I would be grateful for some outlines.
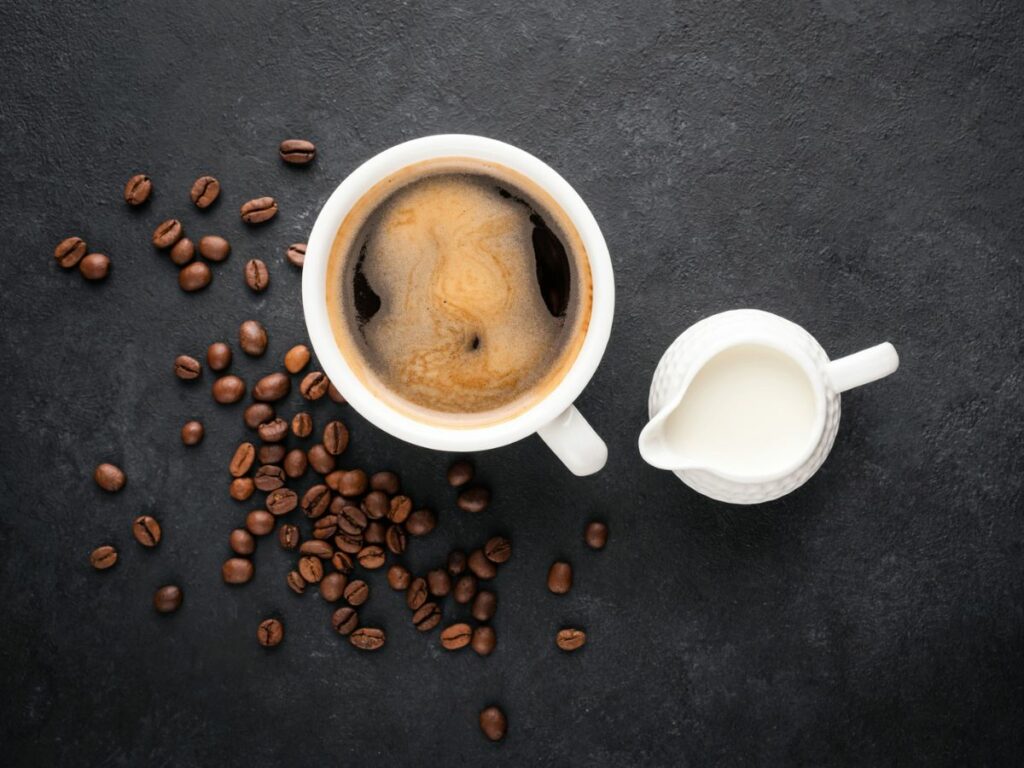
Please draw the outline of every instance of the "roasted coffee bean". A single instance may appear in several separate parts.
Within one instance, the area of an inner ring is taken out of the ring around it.
[[[187,292],[193,292],[201,290],[209,285],[212,279],[212,273],[208,265],[202,262],[197,261],[186,265],[180,270],[178,279],[180,288]]]
[[[379,568],[384,565],[386,559],[386,555],[383,549],[379,545],[371,544],[361,549],[357,555],[357,560],[362,567],[368,570],[373,570]]]
[[[334,540],[337,548],[349,555],[355,556],[364,547],[366,543],[361,535],[355,535],[342,532],[336,535]]]
[[[356,611],[350,607],[344,606],[336,610],[332,616],[332,625],[335,631],[340,635],[347,636],[355,630],[358,624],[358,615]]]
[[[186,380],[193,380],[197,378],[201,375],[202,368],[200,362],[191,356],[185,355],[178,355],[174,362],[174,373],[179,379]]]
[[[218,197],[220,193],[220,185],[218,180],[214,176],[205,175],[196,179],[190,190],[190,199],[199,209],[205,209],[212,205]]]
[[[307,452],[307,457],[309,465],[317,472],[323,475],[327,474],[334,470],[336,464],[335,459],[322,445],[318,444],[311,447]]]
[[[357,607],[365,603],[369,597],[369,587],[365,581],[356,579],[349,583],[344,590],[344,599],[352,606]]]
[[[317,518],[323,515],[327,510],[331,502],[331,495],[329,490],[325,484],[318,484],[309,488],[304,494],[301,501],[301,508],[305,515],[310,518]]]
[[[450,625],[442,630],[440,637],[441,646],[448,650],[457,650],[462,648],[470,643],[472,636],[472,628],[468,624],[460,622]]]
[[[329,399],[338,404],[344,404],[348,401],[346,399],[335,386],[332,382],[328,388],[328,395]]]
[[[499,741],[505,737],[507,730],[507,721],[505,716],[501,709],[496,706],[490,706],[481,711],[479,718],[479,722],[481,730],[488,739],[493,742]]]
[[[330,543],[314,538],[302,542],[298,551],[304,555],[312,555],[325,560],[331,559],[334,550]]]
[[[162,534],[160,525],[156,519],[148,515],[141,515],[134,520],[132,526],[132,534],[138,543],[148,548],[155,547],[160,542]]]
[[[586,642],[586,633],[581,630],[573,628],[566,628],[558,631],[556,638],[556,644],[558,648],[564,651],[573,651],[582,647]]]
[[[323,565],[320,558],[314,555],[306,555],[299,559],[298,568],[300,574],[307,583],[318,583],[322,578],[324,574]]]
[[[363,537],[367,544],[385,545],[386,541],[386,527],[381,521],[371,521],[363,533]]]
[[[407,589],[411,580],[411,576],[408,570],[404,566],[397,564],[393,564],[389,569],[387,573],[387,580],[390,587],[395,590],[403,590]]]
[[[162,249],[170,248],[183,236],[183,228],[180,221],[172,218],[161,222],[155,229],[152,235],[152,244],[156,247]]]
[[[252,320],[247,320],[242,323],[239,329],[239,342],[240,346],[245,353],[251,356],[262,356],[266,350],[268,342],[268,336],[266,330],[258,321]]]
[[[303,594],[306,588],[306,582],[297,570],[292,570],[287,574],[286,581],[287,584],[290,589],[297,594]]]
[[[107,255],[99,253],[92,253],[87,255],[80,261],[78,266],[81,274],[86,280],[93,281],[97,281],[105,279],[109,273],[111,262]]]
[[[287,550],[294,550],[299,546],[300,540],[300,532],[298,527],[292,524],[283,524],[278,532],[278,540],[281,547]]]
[[[490,500],[490,492],[485,488],[478,486],[474,486],[461,491],[457,498],[457,506],[462,510],[469,513],[478,513],[485,510]]]
[[[378,520],[384,518],[390,510],[390,503],[387,497],[383,492],[377,491],[371,491],[364,498],[361,506],[367,517],[372,520]]]
[[[453,576],[458,576],[465,572],[467,565],[467,558],[464,552],[460,550],[454,550],[449,555],[447,559],[447,568],[449,573]]]
[[[353,560],[351,555],[342,551],[336,551],[332,557],[331,562],[333,567],[338,571],[344,573],[350,573],[354,566]]]
[[[230,584],[244,584],[251,580],[254,572],[254,567],[252,561],[245,558],[236,557],[226,560],[222,567],[222,577],[225,583]]]
[[[287,371],[292,374],[297,374],[307,365],[310,359],[310,350],[304,345],[300,344],[292,347],[286,352],[284,359],[284,365]]]
[[[260,379],[254,386],[252,392],[252,399],[263,402],[274,402],[283,398],[289,393],[291,385],[290,379],[287,374],[280,372],[274,372]]]
[[[453,463],[449,468],[447,474],[448,483],[453,487],[461,487],[472,481],[474,474],[474,468],[472,463],[467,460],[460,460]]]
[[[255,539],[249,531],[241,528],[238,528],[233,530],[229,536],[229,545],[233,552],[240,555],[247,556],[253,554],[255,547]]]
[[[279,443],[273,443],[271,444],[265,444],[261,445],[257,452],[257,456],[258,460],[261,465],[272,464],[280,464],[285,454],[285,447]]]
[[[287,260],[294,266],[300,269],[303,268],[306,251],[306,243],[294,243],[288,247],[286,254]]]
[[[284,440],[287,436],[289,429],[288,423],[283,418],[276,418],[271,421],[266,422],[260,425],[257,430],[259,436],[264,442],[271,443],[276,443]]]
[[[404,530],[400,525],[392,524],[387,528],[385,536],[385,542],[388,550],[394,554],[399,555],[405,551],[406,547],[406,535]]]
[[[208,235],[201,238],[198,245],[198,249],[201,256],[210,261],[217,262],[221,262],[227,259],[231,251],[231,247],[229,241],[220,236],[214,235]]]
[[[318,539],[326,540],[334,537],[338,529],[336,516],[331,513],[315,519],[313,526],[313,536]]]
[[[406,601],[407,607],[411,610],[417,610],[427,601],[428,595],[427,581],[421,577],[417,577],[411,581],[406,590]]]
[[[348,497],[354,497],[359,496],[366,492],[368,480],[366,473],[360,469],[356,469],[341,473],[337,480],[335,490],[343,496]]]
[[[565,594],[569,592],[572,585],[572,569],[570,564],[562,561],[557,561],[550,567],[547,580],[548,589],[555,594]]]
[[[211,370],[219,372],[225,369],[230,365],[232,358],[232,352],[230,346],[223,342],[214,342],[209,345],[206,356],[207,364]]]
[[[252,479],[247,477],[236,478],[231,482],[229,491],[232,498],[238,501],[244,501],[251,497],[255,490],[255,485]]]
[[[495,564],[488,559],[482,550],[478,549],[470,553],[467,563],[470,570],[481,580],[488,580],[494,578],[497,572]]]
[[[412,511],[412,502],[409,497],[402,495],[397,495],[390,499],[387,517],[392,523],[399,524],[404,523],[408,518]],[[378,491],[383,493],[384,491]]]
[[[472,601],[471,614],[476,621],[486,622],[491,620],[495,614],[497,602],[495,593],[488,590],[480,590]]]
[[[109,463],[101,463],[95,468],[93,476],[94,480],[99,487],[104,490],[111,493],[119,491],[123,488],[126,482],[126,474],[118,467]]]
[[[597,521],[592,521],[586,527],[584,534],[584,539],[588,547],[595,550],[601,550],[606,546],[608,537],[608,528],[605,523]]]
[[[259,224],[270,220],[278,213],[278,206],[273,197],[266,196],[250,200],[243,204],[240,209],[241,219],[248,224]]]
[[[269,534],[273,530],[275,523],[274,516],[265,510],[252,510],[247,515],[245,524],[248,531],[256,536],[263,536]]]
[[[336,602],[343,597],[346,587],[347,577],[343,574],[339,572],[333,572],[325,575],[319,584],[319,591],[322,598],[328,602]]]
[[[463,605],[468,604],[476,595],[478,583],[475,575],[470,573],[462,575],[458,578],[453,586],[452,595],[456,603]]]
[[[215,381],[212,387],[212,395],[215,401],[221,404],[232,404],[237,402],[244,396],[246,388],[245,382],[239,377],[235,375],[227,375],[219,378]]]
[[[343,423],[338,420],[333,420],[326,425],[324,429],[322,441],[324,447],[330,454],[335,456],[339,455],[345,451],[349,442],[349,432]]]
[[[412,621],[417,630],[424,632],[428,631],[434,628],[439,624],[442,617],[442,613],[440,608],[435,602],[426,602],[412,614]]]
[[[312,401],[318,400],[323,397],[326,393],[329,386],[329,381],[323,373],[318,371],[312,371],[303,378],[300,384],[300,392],[303,398]]]
[[[109,545],[103,545],[93,550],[90,555],[90,563],[95,570],[105,570],[110,568],[117,563],[118,554],[115,548]]]
[[[267,508],[273,515],[278,516],[286,514],[296,508],[298,504],[298,499],[297,494],[293,490],[286,488],[280,488],[270,492],[266,498],[266,504]]]
[[[450,593],[452,585],[450,576],[446,570],[442,569],[433,569],[427,573],[427,583],[430,594],[437,597],[442,597],[446,596]]]
[[[305,412],[299,412],[292,418],[291,427],[293,433],[296,437],[303,438],[307,437],[312,433],[313,427],[313,421],[311,415]]]
[[[264,647],[275,647],[280,644],[283,639],[284,632],[283,625],[278,619],[271,618],[263,621],[259,624],[257,635],[260,645]]]
[[[257,402],[247,406],[243,414],[243,418],[245,425],[251,429],[256,429],[260,424],[273,419],[275,414],[273,407],[266,403]]]
[[[70,269],[78,265],[78,264],[85,255],[87,250],[87,244],[81,237],[73,236],[63,240],[55,247],[54,254],[55,258],[61,267],[65,269]]]
[[[306,165],[314,160],[316,153],[316,147],[312,142],[302,139],[286,139],[281,142],[279,146],[279,154],[282,160],[289,164],[298,165]]]
[[[374,473],[369,480],[371,490],[380,491],[393,496],[399,492],[400,488],[400,482],[397,474],[390,471],[382,471]],[[403,522],[403,520],[392,520],[392,522]]]
[[[368,525],[368,521],[366,515],[360,508],[350,505],[343,505],[337,516],[338,525],[341,530],[346,533],[355,536],[361,536]]]
[[[429,509],[420,509],[411,513],[406,521],[405,526],[407,533],[413,536],[422,536],[428,534],[433,531],[436,525],[436,518],[434,512]]]
[[[349,643],[360,650],[371,651],[381,648],[385,644],[386,638],[384,631],[380,629],[376,628],[361,627],[353,631],[349,636]]]
[[[289,451],[285,456],[283,461],[283,465],[286,475],[293,480],[299,478],[305,473],[308,462],[305,452],[297,448]]]
[[[244,272],[244,276],[246,284],[251,291],[258,293],[263,292],[269,286],[269,272],[265,263],[259,259],[251,259],[245,263]]]
[[[152,191],[153,185],[151,179],[144,174],[136,174],[127,181],[124,188],[124,198],[127,204],[134,206],[140,206],[148,200]]]
[[[193,260],[195,253],[195,246],[192,240],[186,237],[183,237],[172,246],[169,252],[170,261],[175,265],[181,267],[187,264]]]
[[[512,554],[512,547],[511,543],[507,538],[500,536],[496,536],[489,539],[484,546],[483,551],[487,559],[494,563],[499,564],[507,562],[510,558]]]
[[[156,590],[153,600],[153,605],[156,611],[163,614],[171,613],[177,610],[181,606],[183,599],[183,595],[181,589],[175,585],[165,585]]]
[[[471,641],[471,647],[479,656],[489,656],[494,650],[496,646],[496,634],[493,628],[489,626],[478,626],[473,631]]]
[[[188,446],[192,446],[196,445],[202,441],[204,434],[204,428],[201,422],[196,420],[192,420],[185,423],[181,430],[181,438],[184,445]]]
[[[248,472],[252,466],[254,461],[256,452],[255,447],[251,442],[242,442],[236,449],[229,464],[229,472],[234,477],[240,477]]]

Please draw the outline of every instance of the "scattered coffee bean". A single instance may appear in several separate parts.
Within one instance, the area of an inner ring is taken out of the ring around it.
[[[490,626],[478,626],[473,631],[471,641],[471,647],[478,655],[486,657],[490,655],[494,650],[496,646],[496,634],[494,629]]]
[[[479,722],[481,730],[488,739],[493,742],[499,741],[505,737],[507,730],[507,721],[505,716],[501,709],[496,706],[490,706],[481,711],[479,718]]]
[[[222,577],[225,583],[230,584],[244,584],[251,580],[254,572],[254,567],[252,561],[246,558],[234,557],[225,561],[222,567]]]
[[[469,513],[478,513],[484,511],[488,505],[490,500],[490,493],[488,489],[479,486],[475,486],[466,489],[459,493],[457,499],[457,506],[463,511]]]
[[[273,407],[266,403],[258,402],[247,406],[243,414],[243,419],[246,426],[251,429],[256,429],[260,424],[273,419],[275,414]]]
[[[375,544],[371,544],[361,549],[357,555],[357,560],[362,567],[368,570],[373,570],[381,567],[385,564],[386,556],[384,550],[379,546]]]
[[[272,532],[275,525],[275,521],[274,516],[265,510],[254,510],[247,513],[245,524],[248,531],[255,536],[263,536]]]
[[[344,606],[336,610],[332,616],[332,625],[335,631],[340,635],[347,636],[355,630],[358,624],[358,614],[352,607]]]
[[[306,165],[314,160],[316,153],[316,147],[312,142],[302,139],[286,139],[281,142],[279,146],[279,154],[282,160],[289,164],[298,165]]]
[[[93,281],[97,281],[105,279],[109,273],[111,263],[109,257],[104,254],[98,253],[92,253],[85,256],[79,263],[79,271],[86,280]]]
[[[259,293],[265,291],[269,284],[269,272],[265,263],[259,259],[251,259],[245,263],[244,274],[246,285],[254,292]]]
[[[285,447],[279,443],[274,444],[265,444],[261,445],[257,452],[257,457],[261,465],[270,464],[276,464],[281,463],[285,455]]]
[[[408,518],[412,511],[412,502],[409,497],[402,495],[396,495],[390,499],[387,517],[392,523],[399,524],[404,523]],[[377,492],[386,492],[382,490]]]
[[[333,514],[329,514],[315,519],[313,525],[313,537],[324,540],[334,537],[338,530],[337,521],[337,516]]]
[[[181,606],[183,599],[183,595],[181,589],[175,585],[165,585],[156,590],[153,600],[153,604],[156,611],[162,614],[174,613]]]
[[[344,532],[352,536],[361,536],[368,525],[368,521],[364,512],[359,508],[352,505],[343,505],[337,515],[338,524],[340,529]]]
[[[285,355],[284,360],[284,365],[287,371],[292,374],[298,374],[308,363],[311,356],[309,349],[304,345],[300,344],[290,348]]]
[[[426,578],[430,594],[437,597],[443,597],[448,595],[451,590],[451,578],[447,571],[443,569],[436,569],[429,571]]]
[[[313,421],[311,415],[305,412],[299,412],[293,418],[291,424],[291,430],[296,437],[304,438],[310,435],[313,429]]]
[[[174,373],[179,379],[186,380],[194,380],[200,376],[202,368],[200,362],[191,356],[185,355],[178,355],[174,362]]]
[[[411,580],[411,576],[408,570],[404,566],[397,564],[393,564],[389,569],[387,573],[387,580],[390,587],[395,590],[403,590],[407,589]]]
[[[300,555],[312,555],[318,557],[323,560],[327,560],[331,559],[334,550],[329,542],[313,538],[302,542],[299,548]]]
[[[378,491],[372,491],[364,497],[361,507],[369,519],[374,520],[379,520],[387,516],[390,510],[390,502],[385,493]]]
[[[452,595],[455,602],[461,605],[469,604],[474,598],[477,592],[477,588],[478,584],[476,576],[470,573],[460,576],[456,581],[452,590]]]
[[[214,342],[209,345],[206,356],[207,364],[211,370],[219,372],[229,367],[232,359],[232,352],[230,346],[223,342]]]
[[[300,392],[303,398],[312,401],[318,400],[324,396],[329,386],[329,381],[323,373],[318,371],[312,371],[303,378],[300,384]]]
[[[192,420],[185,423],[181,430],[181,439],[184,445],[189,446],[194,446],[201,442],[204,436],[204,428],[202,423],[196,420]]]
[[[301,507],[305,515],[309,518],[313,519],[318,518],[326,512],[331,502],[330,493],[327,487],[323,484],[318,484],[309,488],[304,494],[301,501]]]
[[[426,602],[413,613],[412,621],[417,630],[424,632],[428,631],[434,628],[439,624],[442,617],[442,611],[436,602]]]
[[[349,583],[344,590],[344,598],[352,607],[357,607],[365,603],[369,597],[369,587],[365,581],[356,579]]]
[[[493,617],[496,611],[497,601],[495,593],[488,590],[480,590],[472,601],[471,614],[477,621],[484,622],[490,621]]]
[[[511,543],[508,539],[501,536],[495,536],[488,540],[483,549],[485,555],[492,563],[501,564],[507,562],[510,558],[512,554],[512,547]]]
[[[362,469],[357,469],[344,472],[339,476],[337,482],[335,490],[342,495],[348,497],[352,497],[359,496],[366,492],[368,481],[366,473]]]
[[[421,536],[429,534],[436,526],[436,517],[433,511],[429,509],[420,509],[411,513],[405,523],[405,527],[408,534],[414,536]]]
[[[364,547],[366,543],[361,535],[354,535],[341,532],[336,535],[334,541],[336,547],[341,551],[353,557]]]
[[[323,445],[327,452],[335,456],[339,455],[345,451],[349,442],[349,432],[343,423],[339,420],[335,420],[330,422],[325,426],[322,439]]]
[[[291,385],[290,379],[287,374],[280,372],[274,372],[260,379],[253,388],[252,393],[253,400],[264,402],[274,402],[283,398],[289,393]]]
[[[288,247],[286,254],[287,260],[294,266],[300,269],[303,268],[306,251],[306,243],[294,243]]]
[[[236,449],[229,463],[229,471],[232,477],[240,477],[248,473],[255,459],[256,450],[253,444],[249,442],[242,442]]]
[[[597,521],[592,521],[586,527],[584,537],[587,546],[595,550],[601,550],[606,546],[608,537],[608,528],[605,523]]]
[[[160,223],[155,229],[152,235],[152,244],[156,247],[162,249],[167,249],[174,245],[183,235],[183,228],[181,222],[176,219],[169,219]]]
[[[95,570],[105,570],[110,568],[117,563],[118,554],[115,548],[109,545],[103,545],[93,550],[90,555],[90,563]]]
[[[252,320],[247,320],[240,325],[239,332],[239,342],[240,346],[245,353],[251,356],[262,356],[266,349],[268,341],[268,336],[265,328],[258,321]]]
[[[264,442],[271,443],[277,443],[283,441],[287,436],[289,429],[288,423],[283,418],[277,418],[260,424],[257,430],[259,436]]]
[[[303,594],[306,588],[306,582],[299,573],[298,571],[292,570],[287,574],[286,581],[287,584],[290,589],[297,594]]]
[[[417,610],[427,601],[428,595],[428,589],[426,580],[421,577],[417,577],[411,581],[406,590],[406,601],[407,607],[411,610]]]
[[[181,289],[187,292],[196,292],[208,286],[212,279],[212,273],[208,265],[202,262],[197,261],[186,265],[179,272],[179,285]]]
[[[482,550],[478,549],[470,553],[467,563],[470,570],[481,580],[488,580],[494,578],[497,572],[497,569],[494,563],[488,559]]]
[[[324,574],[323,565],[321,559],[314,555],[306,555],[299,559],[298,568],[300,574],[307,583],[318,583],[322,578]]]
[[[251,497],[255,490],[255,485],[252,479],[247,477],[242,477],[233,479],[230,485],[229,491],[231,498],[237,501],[244,501]]]
[[[227,375],[219,378],[215,381],[212,387],[212,395],[215,401],[220,404],[232,404],[238,402],[244,396],[246,388],[245,382],[239,377],[235,375]]]
[[[278,532],[278,540],[281,547],[287,550],[294,550],[299,546],[300,540],[300,532],[298,526],[291,524],[283,524]]]
[[[397,474],[390,471],[381,471],[373,474],[369,479],[369,483],[372,490],[383,492],[393,496],[399,492],[400,488],[400,482]],[[392,519],[392,522],[404,522],[404,520],[396,520]]]
[[[301,477],[306,471],[308,461],[305,452],[300,449],[296,448],[289,451],[285,456],[283,461],[283,465],[285,473],[290,479],[296,479]]]
[[[156,519],[148,515],[141,515],[136,518],[132,525],[132,533],[137,542],[143,546],[150,548],[157,546],[161,539],[162,534],[160,525]]]
[[[307,459],[310,466],[317,472],[324,475],[334,470],[335,466],[335,459],[322,445],[318,444],[311,447],[307,453]]]
[[[332,382],[328,388],[328,395],[329,399],[336,403],[341,404],[347,403],[346,399]]]
[[[474,474],[474,468],[472,463],[467,460],[460,460],[453,463],[448,470],[447,475],[448,483],[453,487],[461,487],[472,481]]]
[[[374,520],[369,523],[366,529],[363,533],[363,537],[367,544],[383,545],[386,543],[386,528],[382,522]]]
[[[457,650],[462,648],[469,644],[471,640],[473,631],[468,624],[460,622],[450,625],[442,630],[440,637],[441,645],[447,650]]]
[[[187,264],[193,260],[195,253],[195,246],[192,240],[186,237],[181,237],[171,248],[169,252],[170,261],[177,266],[181,267]]]
[[[346,587],[347,577],[343,574],[339,572],[333,572],[324,576],[319,585],[319,591],[322,598],[328,602],[336,602],[343,597]]]
[[[341,551],[336,551],[332,557],[331,562],[333,567],[340,572],[345,573],[351,572],[354,566],[352,556],[348,553]]]
[[[555,594],[565,594],[570,591],[572,584],[572,569],[570,564],[562,561],[557,561],[550,567],[548,575],[547,584],[550,591]]]
[[[387,529],[385,535],[385,542],[387,547],[390,552],[396,555],[400,555],[405,551],[407,542],[405,531],[400,525],[392,524]]]
[[[465,572],[467,565],[467,558],[464,552],[460,550],[454,550],[449,555],[447,559],[447,568],[449,573],[453,576],[458,576]]]
[[[278,213],[278,206],[274,198],[266,196],[250,200],[243,204],[240,209],[241,219],[247,224],[259,224],[270,220]]]
[[[386,637],[382,629],[363,627],[354,630],[349,636],[349,640],[350,644],[359,649],[369,651],[376,650],[382,647],[385,643]]]
[[[220,193],[220,185],[218,180],[214,176],[205,175],[196,179],[190,190],[190,199],[199,209],[205,209],[212,205],[218,197]]]
[[[285,476],[284,471],[281,467],[274,465],[262,465],[256,471],[254,478],[255,485],[258,490],[266,492],[271,492],[283,487],[285,482]]]
[[[95,468],[93,476],[94,480],[99,487],[104,490],[111,493],[119,491],[123,488],[126,482],[126,474],[118,467],[109,463],[101,463]]]
[[[248,530],[240,528],[236,528],[229,534],[229,546],[233,552],[239,555],[247,556],[253,554],[255,547],[255,540],[252,534]]]
[[[284,630],[283,625],[278,619],[266,619],[260,623],[257,633],[258,640],[261,646],[266,647],[275,647],[280,644],[283,639]]]
[[[293,490],[286,488],[280,488],[270,492],[266,499],[266,504],[267,508],[273,515],[278,516],[286,514],[296,508],[298,504],[298,499],[297,494]]]
[[[55,247],[54,254],[55,258],[61,267],[65,269],[70,269],[76,266],[86,254],[87,246],[85,241],[81,238],[76,236],[72,236],[63,240]]]
[[[565,628],[558,631],[556,638],[556,644],[558,648],[564,651],[574,651],[582,647],[586,642],[587,637],[585,632],[581,630],[573,628]]]
[[[134,206],[140,206],[148,200],[152,191],[153,184],[150,178],[144,174],[138,174],[131,177],[126,183],[124,189],[124,198],[127,204]]]

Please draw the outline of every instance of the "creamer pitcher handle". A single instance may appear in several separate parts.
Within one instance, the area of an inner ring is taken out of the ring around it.
[[[552,421],[538,430],[539,436],[565,465],[577,476],[583,476],[595,473],[605,466],[607,459],[608,451],[605,443],[574,406],[570,406]]]
[[[830,362],[827,367],[827,373],[835,390],[841,392],[878,380],[896,371],[899,365],[899,356],[891,343],[886,342]]]

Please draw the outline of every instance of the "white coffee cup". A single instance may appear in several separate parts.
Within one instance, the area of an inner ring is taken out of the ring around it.
[[[596,220],[577,192],[553,169],[525,151],[499,141],[470,135],[446,134],[415,139],[387,149],[363,163],[338,186],[321,209],[307,243],[302,286],[303,307],[309,337],[325,373],[357,411],[370,422],[394,436],[417,445],[438,450],[463,452],[490,449],[509,444],[536,432],[575,475],[587,475],[599,471],[607,461],[607,446],[573,404],[596,370],[609,340],[614,308],[614,282],[609,252]],[[593,294],[590,319],[577,359],[553,389],[529,409],[505,421],[478,427],[444,427],[423,422],[395,409],[367,387],[355,373],[334,339],[327,307],[326,274],[332,245],[338,230],[349,211],[377,182],[414,163],[444,157],[471,158],[501,164],[529,178],[549,194],[573,223],[583,243],[591,271]]]

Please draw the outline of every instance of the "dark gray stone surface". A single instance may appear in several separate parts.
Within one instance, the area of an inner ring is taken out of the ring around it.
[[[129,3],[4,3],[0,30],[3,197],[0,311],[4,439],[0,447],[0,746],[4,765],[544,765],[1019,764],[1024,742],[1024,612],[1022,576],[1024,209],[1024,13],[1017,2],[700,2],[685,3]],[[283,585],[288,560],[273,542],[260,542],[255,583],[230,590],[218,578],[227,534],[250,506],[226,498],[228,452],[244,433],[237,409],[211,405],[208,375],[191,387],[172,378],[172,357],[233,336],[240,320],[257,316],[271,329],[267,361],[239,359],[235,369],[250,381],[305,335],[298,305],[299,275],[284,262],[283,247],[307,234],[321,201],[365,157],[407,138],[443,131],[475,132],[515,143],[549,162],[579,189],[604,229],[617,271],[618,305],[610,352],[579,405],[611,445],[609,468],[587,480],[570,477],[535,438],[475,457],[496,495],[492,510],[476,518],[456,513],[442,473],[450,457],[397,443],[346,409],[318,403],[317,420],[337,410],[354,434],[345,463],[401,469],[415,498],[440,510],[443,527],[410,555],[414,567],[430,566],[452,545],[471,546],[495,530],[512,534],[517,552],[497,580],[499,650],[490,658],[445,653],[410,627],[405,608],[376,575],[366,617],[390,632],[385,652],[359,655],[332,634],[319,596],[294,597]],[[837,447],[822,471],[791,497],[754,509],[712,503],[640,461],[635,445],[652,370],[668,342],[699,317],[736,306],[762,307],[803,323],[837,356],[888,338],[903,355],[898,376],[847,396]],[[190,234],[224,233],[235,247],[204,294],[181,294],[171,265],[147,243],[154,224],[180,215]],[[114,259],[113,276],[98,286],[56,268],[52,245],[74,232]],[[283,212],[269,227],[248,231],[237,218],[240,201],[275,194]],[[291,135],[315,139],[321,156],[308,170],[282,166],[275,144]],[[479,708],[499,701],[511,720],[505,744],[486,744],[475,724]],[[209,171],[224,182],[221,204],[202,214],[187,203],[190,181]],[[144,510],[164,522],[165,541],[145,552],[129,538],[129,520]],[[544,590],[546,566],[560,555],[576,564],[576,589],[559,599]],[[131,479],[123,494],[106,496],[88,478],[103,459],[122,463]],[[142,211],[125,209],[120,186],[137,170],[154,177],[155,197]],[[171,580],[185,588],[184,610],[161,618],[149,607],[154,587]],[[257,298],[242,286],[242,260],[252,255],[271,265],[271,290]],[[268,613],[283,616],[287,640],[272,654],[255,644],[255,625]],[[564,624],[585,626],[592,642],[573,657],[556,652],[551,637]],[[580,530],[594,516],[610,521],[612,541],[604,553],[584,551]],[[90,548],[110,540],[123,552],[115,570],[98,575],[86,564]],[[177,429],[192,416],[206,421],[208,438],[196,451],[182,448]]]

